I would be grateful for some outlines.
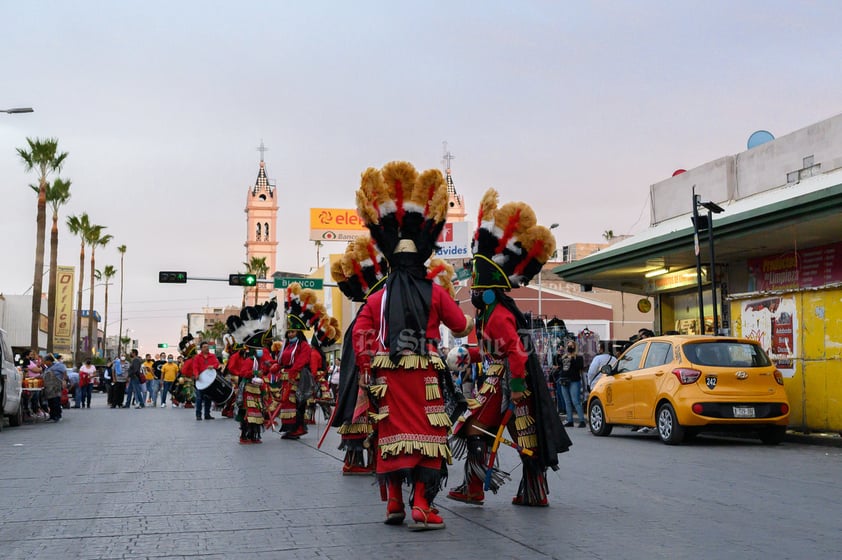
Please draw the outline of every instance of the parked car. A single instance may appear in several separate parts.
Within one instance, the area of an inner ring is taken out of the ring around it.
[[[608,436],[615,425],[654,427],[663,443],[675,445],[702,432],[754,432],[765,444],[777,444],[781,442],[788,426],[790,409],[782,375],[758,343],[749,339],[678,335],[646,338],[629,347],[618,359],[614,368],[608,366],[588,395],[589,430],[596,436]]]
[[[0,429],[2,429],[3,417],[8,417],[10,426],[19,426],[23,420],[23,414],[21,403],[22,375],[14,363],[14,356],[11,351],[5,331],[0,328],[0,367],[2,367],[2,375],[0,375]]]

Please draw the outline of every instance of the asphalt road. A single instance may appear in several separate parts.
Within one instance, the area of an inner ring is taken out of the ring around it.
[[[263,446],[238,445],[238,429],[231,419],[196,422],[193,409],[107,409],[104,395],[95,394],[93,409],[67,409],[60,424],[29,424],[0,432],[0,557],[4,559],[114,558],[309,559],[416,558],[557,559],[839,558],[842,553],[842,493],[839,482],[842,471],[842,449],[790,443],[771,448],[750,440],[705,438],[677,447],[664,446],[657,438],[617,429],[610,438],[594,438],[584,429],[569,429],[575,445],[562,459],[562,470],[550,474],[550,508],[521,508],[510,504],[519,475],[518,461],[510,449],[501,449],[504,468],[512,469],[514,480],[480,507],[451,502],[441,494],[437,504],[447,524],[446,530],[416,533],[381,523],[386,511],[371,477],[342,477],[337,435],[331,433],[320,451],[315,448],[324,421],[299,441],[283,441],[274,433],[265,434]],[[450,487],[461,481],[461,463],[451,467]]]

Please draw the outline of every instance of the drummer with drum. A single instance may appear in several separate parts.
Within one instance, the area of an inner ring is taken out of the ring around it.
[[[215,354],[210,352],[209,342],[202,341],[200,347],[200,352],[195,356],[187,361],[183,370],[189,368],[192,375],[197,381],[195,387],[195,401],[196,421],[215,419],[210,413],[212,401],[210,395],[205,394],[209,385],[204,385],[199,382],[201,376],[216,378],[216,370],[220,365],[218,360]]]

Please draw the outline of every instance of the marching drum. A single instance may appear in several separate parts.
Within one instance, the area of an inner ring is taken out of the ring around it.
[[[217,405],[224,405],[234,394],[234,390],[233,385],[213,368],[208,368],[199,375],[195,383],[195,387],[208,397]]]

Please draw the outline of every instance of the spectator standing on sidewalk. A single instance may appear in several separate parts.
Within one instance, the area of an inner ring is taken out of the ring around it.
[[[179,374],[179,366],[174,360],[173,355],[170,354],[164,363],[161,367],[161,381],[163,385],[161,392],[161,408],[165,408],[167,395],[170,391],[172,386]],[[173,401],[172,405],[174,409],[176,405]]]
[[[617,363],[606,349],[606,345],[604,341],[600,341],[598,345],[598,353],[593,359],[587,373],[587,391],[590,392],[598,381],[602,374],[602,369],[605,365]]]
[[[578,427],[585,427],[585,423],[582,403],[581,384],[581,377],[584,367],[583,358],[577,354],[575,341],[569,340],[567,344],[567,350],[565,354],[555,356],[556,363],[554,364],[558,369],[558,377],[567,412],[567,421],[563,426],[568,427],[574,427],[574,409],[579,417]]]
[[[66,385],[66,368],[62,362],[57,362],[53,356],[48,354],[44,359],[44,365],[47,367],[43,374],[44,384],[44,392],[49,408],[49,421],[55,422],[59,422],[62,417],[61,396],[62,390]]]
[[[134,398],[136,408],[144,408],[145,404],[143,396],[141,392],[141,385],[144,375],[142,371],[142,363],[137,349],[132,349],[130,355],[131,361],[128,370],[128,381],[129,385],[124,405],[124,408],[129,408]]]
[[[111,364],[112,387],[110,397],[110,402],[109,406],[112,408],[122,408],[124,399],[126,392],[126,385],[128,377],[128,373],[123,366],[124,357],[115,357]]]
[[[142,372],[141,381],[141,392],[144,404],[149,404],[151,401],[150,396],[154,378],[153,372],[154,362],[150,354],[146,354],[141,367]]]
[[[79,368],[79,390],[80,394],[79,403],[82,408],[90,408],[90,406],[92,395],[92,380],[94,375],[96,375],[96,367],[92,365],[91,359],[87,359],[84,365]]]
[[[152,368],[152,373],[154,381],[152,383],[149,387],[150,398],[151,404],[158,406],[158,393],[162,388],[162,375],[161,368],[166,362],[166,353],[162,352],[159,356],[155,356]]]

